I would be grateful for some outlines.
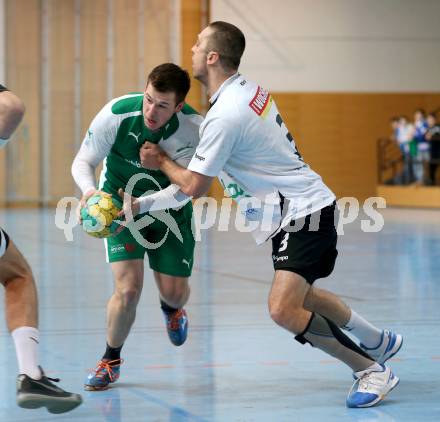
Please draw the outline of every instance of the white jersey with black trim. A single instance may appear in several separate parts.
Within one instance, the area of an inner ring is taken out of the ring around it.
[[[298,152],[294,141],[283,121],[270,93],[237,73],[224,82],[210,100],[212,105],[200,127],[200,142],[188,167],[192,171],[209,176],[218,176],[223,185],[238,202],[248,220],[253,223],[252,232],[257,243],[262,243],[272,237],[283,227],[293,220],[315,212],[331,204],[335,199],[335,195],[323,182],[320,176],[305,163]]]

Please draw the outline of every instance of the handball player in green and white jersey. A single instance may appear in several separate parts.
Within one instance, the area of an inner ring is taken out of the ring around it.
[[[198,132],[202,117],[184,102],[190,87],[190,80],[187,72],[172,63],[165,63],[154,68],[148,77],[144,93],[126,94],[107,103],[93,120],[72,166],[72,174],[83,195],[81,204],[98,191],[102,191],[125,198],[123,210],[139,214],[131,224],[148,215],[147,224],[139,232],[126,228],[114,236],[104,240],[107,260],[110,264],[114,279],[114,292],[107,305],[107,342],[105,351],[96,368],[90,373],[85,382],[85,390],[102,390],[118,379],[122,361],[121,350],[135,318],[136,309],[142,290],[145,266],[144,257],[146,253],[160,293],[160,301],[170,340],[176,346],[182,345],[187,338],[188,318],[183,308],[190,294],[188,279],[192,272],[194,248],[195,243],[191,227],[192,217],[192,204],[188,199],[181,202],[178,209],[154,213],[154,205],[162,204],[159,209],[172,207],[179,201],[181,193],[176,185],[171,185],[168,177],[160,171],[143,169],[139,160],[139,150],[146,140],[160,145],[180,165],[186,167],[193,155],[199,139]],[[157,201],[153,205],[147,195],[153,191],[159,192],[165,202]],[[95,178],[95,169],[103,160],[103,166],[98,187]]]

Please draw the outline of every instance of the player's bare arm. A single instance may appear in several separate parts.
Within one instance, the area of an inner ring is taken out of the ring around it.
[[[206,194],[212,182],[213,178],[187,169],[180,166],[172,160],[169,157],[159,146],[146,141],[140,150],[140,160],[143,167],[151,169],[159,169],[167,175],[171,182],[179,186],[182,192],[188,196],[195,198],[198,198]]]
[[[9,138],[17,127],[22,119],[25,111],[25,107],[23,103],[20,98],[13,93],[9,91],[2,91],[0,98],[0,138],[4,140],[9,139]]]

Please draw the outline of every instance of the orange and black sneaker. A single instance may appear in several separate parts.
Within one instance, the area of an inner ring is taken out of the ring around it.
[[[176,346],[180,346],[186,341],[188,329],[188,318],[185,309],[180,309],[174,312],[170,313],[163,312],[164,314],[168,335],[171,342]]]
[[[97,367],[90,373],[86,379],[84,386],[85,390],[91,391],[95,391],[104,390],[108,389],[110,383],[117,381],[120,375],[120,367],[123,362],[123,359],[109,360],[104,359],[99,361]]]

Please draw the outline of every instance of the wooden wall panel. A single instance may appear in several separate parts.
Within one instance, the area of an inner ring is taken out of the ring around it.
[[[0,156],[0,162],[3,166],[0,176],[0,201],[38,203],[41,199],[41,182],[42,166],[50,166],[51,182],[49,192],[53,200],[74,193],[70,172],[71,161],[91,120],[108,100],[108,81],[112,81],[112,97],[143,88],[143,81],[152,67],[170,59],[170,28],[171,2],[158,0],[97,0],[80,2],[80,64],[75,67],[75,0],[49,0],[50,23],[49,104],[51,108],[49,127],[51,161],[42,164],[41,128],[42,124],[42,54],[41,49],[42,31],[41,22],[43,1],[37,0],[6,0],[7,42],[7,85],[23,99],[27,108],[24,121],[17,131],[15,139]],[[332,93],[274,93],[275,98],[285,121],[305,158],[338,196],[354,196],[363,199],[376,193],[376,139],[389,134],[389,117],[403,113],[411,117],[415,108],[424,107],[428,111],[440,107],[440,94]],[[191,48],[207,17],[206,0],[181,0],[181,65],[191,71]],[[203,112],[205,98],[199,82],[194,80],[187,102]],[[113,5],[113,62],[108,61],[108,19],[109,5]],[[80,101],[80,128],[75,127],[74,96]],[[212,192],[217,198],[223,195],[221,187],[217,184]],[[76,93],[78,77],[80,94]]]
[[[6,189],[0,192],[7,201],[39,203],[40,197],[40,101],[41,97],[40,84],[40,31],[41,27],[40,14],[40,0],[6,0],[6,47],[7,63],[6,68],[7,86],[23,100],[26,106],[26,114],[21,124],[14,135],[14,140],[7,148],[7,165],[6,176],[7,180]]]
[[[182,67],[188,70],[192,76],[192,69],[191,48],[194,44],[197,38],[197,36],[203,28],[202,27],[203,0],[181,0],[181,59]],[[202,90],[200,82],[191,77],[191,89],[187,97],[187,102],[196,109],[201,112],[205,112],[202,101]]]
[[[93,118],[104,105],[107,101],[107,79],[108,75],[107,64],[107,24],[108,0],[81,1],[80,48],[80,78],[81,130],[80,128],[81,139],[75,141],[78,147]]]
[[[75,0],[50,0],[48,4],[49,22],[49,64],[48,68],[49,74],[49,149],[48,153],[49,159],[49,183],[48,188],[49,200],[57,202],[63,196],[71,195],[74,190],[73,180],[70,176],[70,169],[75,148],[75,111],[74,107],[75,93]]]
[[[139,2],[131,0],[113,0],[113,97],[117,97],[121,95],[139,90],[138,75],[139,39],[138,22],[139,24]]]
[[[393,115],[407,114],[411,119],[415,108],[420,107],[430,110],[440,107],[440,94],[376,94],[336,93],[332,94],[318,93],[275,93],[274,97],[285,122],[293,136],[306,162],[321,175],[330,188],[339,196],[355,196],[361,200],[375,195],[377,179],[376,170],[377,166],[376,147],[377,138],[390,135],[389,120]]]
[[[160,0],[147,0],[144,4],[144,19],[143,32],[144,36],[143,43],[143,59],[142,57],[144,70],[143,83],[140,89],[143,89],[148,75],[154,67],[160,64],[171,61],[170,40],[171,10],[171,2]]]

